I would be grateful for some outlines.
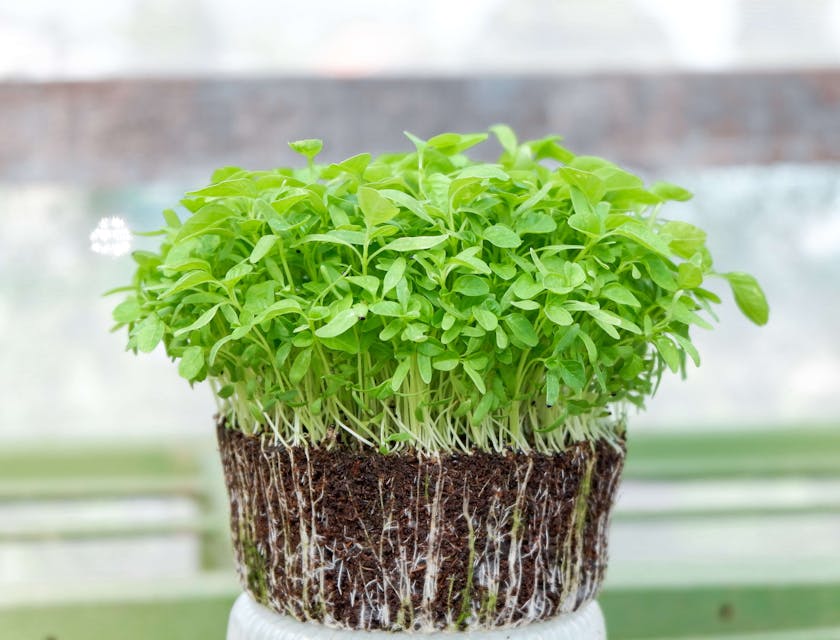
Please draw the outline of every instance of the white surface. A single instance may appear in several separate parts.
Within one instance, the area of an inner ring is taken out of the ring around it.
[[[66,590],[76,589],[82,583],[93,583],[97,581],[118,580],[125,582],[153,578],[160,581],[197,575],[200,570],[200,553],[197,537],[189,533],[108,539],[96,538],[73,540],[52,540],[32,542],[12,542],[0,544],[0,595],[8,587],[12,589],[39,576],[43,585],[54,581]],[[0,638],[5,638],[0,630]]]
[[[789,583],[835,582],[840,574],[837,542],[840,538],[840,515],[804,515],[746,516],[714,518],[656,519],[648,521],[626,522],[616,521],[611,529],[609,548],[610,561],[606,578],[606,588],[674,585],[769,584]]]
[[[130,527],[144,528],[183,523],[186,528],[199,514],[198,506],[194,500],[183,497],[165,499],[144,497],[126,499],[70,500],[55,500],[31,502],[0,502],[0,588],[23,584],[38,575],[44,583],[70,583],[76,587],[80,581],[117,579],[130,580],[157,577],[165,579],[195,575],[200,569],[199,543],[196,536],[190,533],[131,536]],[[51,531],[94,530],[98,527],[103,531],[113,528],[125,528],[126,534],[121,537],[74,537],[50,536]],[[43,532],[43,539],[25,539],[30,532]]]
[[[288,74],[371,75],[564,72],[634,69],[711,69],[837,66],[840,55],[840,0],[635,0],[623,3],[617,0],[428,0],[422,3],[363,0],[345,3],[323,0],[301,3],[288,0],[79,0],[68,4],[50,0],[0,3],[0,78],[57,79],[155,75]]]
[[[630,515],[640,512],[672,515],[694,510],[730,511],[734,514],[746,510],[775,509],[835,509],[840,507],[840,480],[796,478],[763,478],[755,480],[743,479],[720,481],[710,480],[673,482],[626,480],[622,482],[615,513],[622,515]]]
[[[242,594],[235,603],[231,613],[226,640],[358,640],[375,636],[386,636],[390,639],[399,640],[420,636],[427,638],[450,638],[454,636],[471,640],[606,640],[606,631],[604,619],[597,602],[593,602],[574,614],[554,618],[550,620],[513,628],[502,628],[490,631],[418,633],[333,629],[317,623],[303,622],[275,613],[253,601],[247,594]]]

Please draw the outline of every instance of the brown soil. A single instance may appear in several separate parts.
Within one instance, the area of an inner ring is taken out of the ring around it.
[[[232,533],[238,569],[243,586],[262,604],[301,620],[316,620],[335,627],[396,630],[483,629],[519,624],[573,611],[596,596],[606,565],[607,524],[625,453],[607,442],[575,445],[558,454],[488,453],[424,455],[274,446],[219,425],[218,436],[230,499]]]

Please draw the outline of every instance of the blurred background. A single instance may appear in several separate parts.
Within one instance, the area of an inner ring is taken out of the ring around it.
[[[770,324],[759,330],[740,317],[724,288],[720,329],[694,335],[704,361],[685,381],[668,377],[645,413],[630,416],[631,452],[613,528],[609,578],[602,599],[612,638],[840,638],[840,164],[840,0],[554,0],[385,1],[126,0],[0,2],[0,555],[0,638],[223,638],[226,614],[237,591],[227,548],[226,512],[211,423],[215,406],[207,388],[190,389],[161,351],[138,359],[124,351],[124,335],[109,333],[111,300],[100,293],[128,281],[132,261],[92,253],[89,236],[102,216],[120,216],[137,231],[157,227],[161,212],[223,165],[265,168],[295,161],[285,142],[306,137],[324,138],[326,160],[409,148],[403,129],[425,137],[444,131],[476,131],[506,121],[525,139],[557,132],[579,154],[604,155],[652,179],[674,181],[696,193],[693,202],[671,205],[667,214],[707,228],[718,269],[753,272],[764,286],[771,304]],[[488,159],[498,152],[490,141],[478,151]]]

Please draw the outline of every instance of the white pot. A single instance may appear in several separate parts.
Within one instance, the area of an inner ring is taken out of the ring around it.
[[[487,631],[475,631],[459,632],[445,631],[422,633],[336,629],[314,622],[301,622],[290,617],[278,614],[257,603],[244,592],[236,601],[231,612],[226,640],[370,640],[372,636],[380,636],[395,640],[414,640],[421,635],[425,638],[444,639],[452,640],[452,636],[472,640],[606,640],[606,630],[604,618],[597,602],[593,601],[574,613],[555,617],[547,620],[512,628],[503,628]]]

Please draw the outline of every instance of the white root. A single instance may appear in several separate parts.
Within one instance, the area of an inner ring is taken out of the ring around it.
[[[440,509],[443,485],[442,478],[442,470],[438,468],[433,499],[430,506],[430,523],[428,537],[425,544],[425,558],[426,562],[421,609],[422,615],[429,619],[433,619],[433,604],[438,592],[438,572],[440,556],[440,540],[439,540],[441,521]]]
[[[598,450],[615,457],[607,445],[600,449],[581,446],[571,449],[555,467],[535,466],[535,456],[499,456],[499,464],[510,465],[506,475],[470,488],[464,471],[448,466],[445,456],[400,458],[417,470],[409,485],[395,483],[391,478],[380,474],[367,491],[317,464],[325,464],[307,448],[255,445],[250,437],[221,431],[220,440],[231,503],[234,546],[238,571],[244,587],[267,606],[301,619],[343,628],[430,631],[445,629],[474,630],[514,626],[572,611],[595,596],[603,578],[609,505],[618,486],[621,456],[613,471],[598,464]],[[333,503],[339,499],[345,504],[339,512]],[[453,540],[461,547],[453,552]]]

